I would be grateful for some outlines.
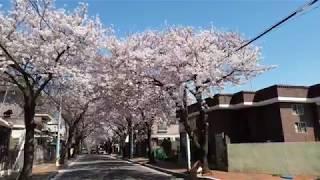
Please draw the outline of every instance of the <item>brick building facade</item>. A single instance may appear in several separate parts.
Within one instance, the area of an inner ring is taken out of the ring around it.
[[[310,87],[300,86],[291,86],[276,85],[253,92],[246,92],[242,91],[235,94],[218,94],[211,99],[207,99],[210,108],[208,113],[210,126],[210,134],[215,135],[223,132],[229,138],[231,143],[264,142],[289,142],[312,141],[319,141],[320,137],[319,131],[320,129],[319,123],[320,117],[320,85],[315,85]]]
[[[311,86],[298,86],[276,85],[272,86],[253,92],[242,91],[234,94],[218,94],[211,98],[206,99],[209,106],[208,112],[209,130],[209,161],[215,162],[214,164],[220,167],[226,166],[224,156],[226,149],[224,149],[225,143],[236,143],[281,142],[295,142],[320,141],[320,127],[319,123],[320,117],[320,84]],[[196,110],[192,104],[189,108],[189,120],[193,121],[198,117]],[[185,132],[181,132],[182,137]]]

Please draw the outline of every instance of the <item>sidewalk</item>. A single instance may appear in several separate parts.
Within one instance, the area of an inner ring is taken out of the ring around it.
[[[33,168],[32,179],[35,180],[41,180],[50,179],[56,175],[58,171],[58,167],[56,167],[55,163],[46,163],[42,164],[34,165]],[[1,177],[0,180],[15,180],[19,174],[18,172],[14,172],[9,176]]]
[[[202,176],[209,177],[210,177],[222,180],[235,180],[233,179],[242,180],[282,180],[286,179],[284,177],[282,178],[279,176],[272,175],[268,174],[252,173],[244,173],[232,172],[228,172],[212,170],[210,173],[205,174]],[[296,176],[292,179],[297,180],[316,180],[317,178],[313,176]]]
[[[283,180],[286,178],[274,175],[257,173],[248,173],[230,172],[211,170],[210,173],[205,174],[202,176],[206,177],[210,177],[207,179],[234,180]],[[157,160],[155,164],[152,164],[148,163],[148,159],[143,157],[137,157],[139,158],[127,159],[131,162],[139,164],[170,174],[174,175],[178,177],[187,177],[188,173],[186,168],[173,162],[163,161],[161,161]],[[293,179],[296,180],[315,180],[318,178],[314,176],[306,176],[300,175],[302,176],[294,176]],[[207,178],[202,178],[205,179]]]
[[[49,163],[45,163],[41,164],[33,165],[32,174],[32,179],[35,180],[47,180],[51,179],[57,175],[58,174],[58,170],[66,168],[71,163],[77,159],[77,157],[66,161],[65,165],[61,165],[60,167],[56,167],[56,166],[55,162]],[[16,171],[9,176],[4,177],[0,177],[0,180],[14,180],[17,178],[18,174]]]
[[[200,179],[233,180],[283,180],[286,178],[274,175],[257,173],[248,173],[230,172],[211,170],[210,172],[203,175]],[[173,175],[177,177],[187,177],[188,173],[186,168],[173,162],[163,161],[161,161],[157,160],[155,164],[150,164],[147,158],[141,157],[136,157],[138,158],[126,159],[128,161],[148,167],[165,173]],[[292,179],[297,180],[315,180],[318,178],[314,176],[296,176]],[[111,155],[117,158],[122,158],[121,156],[117,155]]]
[[[33,179],[40,179],[38,180],[46,179],[50,179],[56,175],[58,172],[59,168],[58,166],[57,168],[55,163],[44,163],[46,164],[35,165],[33,168]]]

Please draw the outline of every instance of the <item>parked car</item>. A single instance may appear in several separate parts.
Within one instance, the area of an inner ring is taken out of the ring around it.
[[[98,152],[98,154],[104,154],[105,152],[101,147]]]
[[[96,149],[91,149],[90,154],[97,154],[97,153]]]
[[[81,151],[82,154],[89,154],[88,150],[86,148],[82,148]]]

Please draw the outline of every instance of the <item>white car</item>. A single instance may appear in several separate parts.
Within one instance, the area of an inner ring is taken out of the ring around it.
[[[106,152],[104,150],[100,148],[98,152],[98,154],[104,154]]]

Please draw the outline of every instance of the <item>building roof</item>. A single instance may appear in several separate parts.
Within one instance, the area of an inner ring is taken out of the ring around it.
[[[56,121],[50,114],[46,114],[42,113],[43,114],[37,113],[36,112],[35,117],[42,117],[45,119],[42,119],[48,122],[56,122]]]
[[[261,106],[278,102],[284,102],[307,103],[316,103],[320,104],[320,84],[316,84],[311,86],[285,85],[277,84],[255,91],[240,91],[236,93],[232,94],[217,94],[212,97],[214,98],[207,98],[206,101],[209,106],[209,109],[235,109],[248,107],[255,106]],[[198,111],[196,106],[197,105],[193,104],[189,106],[189,113],[193,113]]]

